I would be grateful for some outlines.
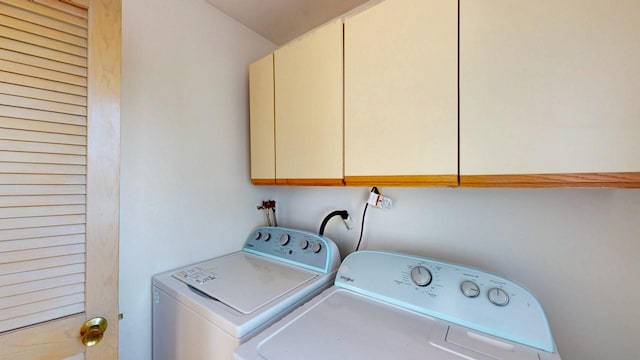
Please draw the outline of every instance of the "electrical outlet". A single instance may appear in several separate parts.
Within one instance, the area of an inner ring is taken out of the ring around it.
[[[382,195],[371,192],[369,196],[368,203],[369,204],[374,207],[379,208],[385,209],[387,210],[391,208],[392,204],[392,200],[389,198]]]
[[[390,198],[380,195],[379,206],[381,208],[388,210],[390,209],[392,205],[392,201]]]

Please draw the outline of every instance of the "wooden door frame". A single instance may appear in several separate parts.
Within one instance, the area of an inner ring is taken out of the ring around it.
[[[89,12],[88,83],[87,170],[87,237],[86,260],[91,266],[86,267],[86,303],[85,312],[88,319],[99,316],[106,318],[109,324],[103,340],[96,346],[87,348],[85,359],[116,359],[118,355],[118,269],[120,162],[121,21],[121,0],[90,0]]]
[[[88,86],[87,153],[87,195],[86,250],[86,269],[85,313],[76,315],[0,335],[0,358],[59,359],[84,353],[85,360],[116,359],[118,355],[118,282],[119,205],[120,123],[121,32],[121,0],[58,0],[82,7],[88,7]],[[85,320],[98,316],[106,318],[109,324],[102,341],[93,347],[86,348],[82,345],[79,333],[80,326]]]

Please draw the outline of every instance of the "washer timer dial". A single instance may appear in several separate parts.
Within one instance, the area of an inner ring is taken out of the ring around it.
[[[477,284],[472,281],[466,280],[461,283],[460,288],[463,295],[469,298],[474,298],[478,296],[480,292],[480,290]]]
[[[506,306],[509,302],[509,297],[508,295],[503,289],[499,288],[491,288],[488,292],[487,296],[490,302],[497,306]]]
[[[419,286],[426,286],[430,284],[432,280],[432,276],[430,272],[426,267],[422,266],[414,266],[411,271],[411,277],[414,283]]]

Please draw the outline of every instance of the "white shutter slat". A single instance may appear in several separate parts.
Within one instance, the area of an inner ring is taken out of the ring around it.
[[[74,125],[55,123],[43,121],[19,119],[3,117],[0,117],[0,128],[19,130],[28,130],[40,132],[63,134],[71,135],[86,136],[86,127],[84,126]]]
[[[20,262],[7,264],[0,264],[0,273],[5,274],[9,274],[51,268],[77,263],[84,262],[84,254],[75,254],[71,255],[61,256]]]
[[[85,19],[87,19],[87,10],[85,7],[84,9],[66,2],[63,0],[31,0],[34,2],[71,15]]]
[[[0,332],[19,328],[46,321],[55,319],[74,314],[84,312],[84,302],[78,303],[66,306],[55,308],[37,313],[0,322]]]
[[[22,207],[16,207],[0,208],[0,218],[5,219],[50,216],[77,215],[84,215],[86,211],[86,205],[63,205],[61,206],[44,206]],[[3,251],[1,245],[0,246],[0,251]]]
[[[77,46],[87,48],[87,40],[84,38],[66,33],[53,29],[31,23],[18,19],[6,16],[4,14],[0,14],[0,24],[18,30],[53,39]]]
[[[86,29],[87,25],[86,16],[85,19],[45,6],[36,3],[32,1],[16,0],[3,0],[3,2],[12,6],[23,9],[30,12],[44,16],[50,19],[54,19],[61,22],[74,25],[81,28]]]
[[[0,93],[5,94],[14,94],[14,95],[33,99],[44,100],[66,104],[77,105],[86,107],[87,103],[86,97],[82,96],[68,94],[24,86],[5,83],[0,82]]]
[[[4,264],[16,262],[21,262],[35,260],[50,257],[63,256],[85,253],[85,248],[84,244],[74,244],[72,245],[58,246],[34,249],[14,251],[2,253],[2,256],[0,260],[0,264]]]
[[[0,37],[0,48],[7,50],[43,58],[45,58],[59,62],[82,67],[87,67],[87,61],[86,57],[79,56],[59,51],[21,42],[21,41]]]
[[[70,225],[81,224],[85,223],[85,214],[79,215],[69,215],[49,216],[18,218],[10,218],[0,219],[0,230],[33,228],[55,226]],[[0,259],[0,263],[10,262],[7,255],[6,259],[4,254],[2,259]],[[52,252],[52,256],[59,256],[53,254]]]
[[[76,125],[86,125],[86,116],[79,116],[45,111],[0,105],[0,116],[7,117],[31,120],[36,120],[53,122]]]
[[[85,76],[63,73],[55,70],[45,69],[39,67],[10,60],[1,59],[0,62],[0,68],[6,72],[23,75],[28,77],[49,80],[66,84],[83,87],[87,88],[87,79]]]
[[[22,86],[29,87],[56,92],[78,96],[86,96],[86,88],[80,86],[34,77],[17,74],[3,71],[0,68],[0,82],[2,82]]]
[[[7,207],[43,206],[56,205],[69,205],[86,204],[86,195],[42,195],[38,196],[28,195],[26,196],[3,196],[0,199],[0,208]],[[41,236],[47,236],[46,234]]]
[[[65,23],[39,14],[16,7],[0,3],[0,13],[4,14],[8,16],[38,25],[46,27],[70,34],[87,39],[87,30],[84,28]]]
[[[10,196],[29,195],[33,196],[38,195],[84,195],[86,192],[86,185],[0,185],[0,196]],[[33,205],[24,205],[28,207]],[[2,209],[1,205],[0,209]]]
[[[86,155],[86,146],[70,145],[65,144],[43,143],[23,141],[7,140],[0,139],[0,150],[11,151],[57,154],[80,155]]]
[[[0,162],[0,173],[11,173],[34,174],[61,174],[84,175],[86,172],[86,166],[80,165],[43,164],[42,164],[9,162]]]
[[[54,184],[79,184],[86,185],[86,176],[82,175],[53,175],[31,174],[0,174],[0,184],[14,185],[21,184],[43,185]]]
[[[0,69],[6,72],[28,76],[30,77],[44,79],[67,84],[83,87],[87,87],[87,80],[86,76],[65,73],[54,70],[43,68],[28,64],[24,64],[11,59],[7,60],[3,58],[0,62]]]
[[[31,163],[65,164],[72,165],[86,165],[86,156],[39,153],[16,152],[0,150],[0,161],[4,162],[9,161]],[[2,124],[2,119],[0,119],[0,124]]]
[[[34,71],[38,71],[38,75],[47,74],[52,74],[49,72],[44,72],[37,69],[47,70],[51,70],[59,72],[62,74],[69,74],[87,78],[87,71],[85,67],[68,64],[50,59],[44,58],[0,48],[0,59],[18,64],[28,65],[33,67]],[[15,67],[15,71],[19,71],[24,68]]]
[[[29,304],[43,300],[55,298],[63,296],[66,294],[76,294],[84,292],[84,286],[83,282],[78,284],[75,284],[48,289],[15,295],[10,297],[0,298],[0,309],[4,309],[17,306],[24,304]]]
[[[28,304],[26,304],[4,309],[0,309],[0,324],[5,321],[10,319],[14,319],[41,312],[70,305],[79,303],[84,301],[84,293],[73,294]]]
[[[83,234],[85,233],[85,225],[66,225],[62,226],[55,226],[39,228],[14,229],[6,230],[0,230],[0,241],[26,239],[42,237],[47,237],[64,235]],[[0,270],[0,274],[6,273]]]
[[[57,268],[18,273],[0,276],[0,297],[5,297],[17,295],[17,294],[31,292],[54,287],[85,282],[84,269],[84,263],[78,263],[57,267]]]
[[[0,139],[8,140],[32,142],[38,142],[62,144],[86,146],[86,137],[82,136],[53,133],[33,131],[8,129],[4,128],[0,128]],[[2,107],[0,104],[0,112],[2,111]]]
[[[89,8],[89,4],[90,0],[60,0],[60,1],[83,9],[86,10]]]
[[[19,41],[23,43],[33,45],[47,49],[56,51],[81,57],[87,57],[87,51],[86,47],[83,47],[56,40],[46,37],[30,33],[10,27],[4,26],[4,23],[0,22],[0,34],[5,37]]]
[[[23,97],[14,95],[0,94],[0,104],[7,106],[12,106],[43,111],[50,111],[60,113],[83,116],[86,116],[86,107],[60,103]]]
[[[75,235],[61,236],[27,239],[12,241],[4,241],[0,242],[0,252],[18,251],[21,250],[43,248],[55,246],[60,246],[76,244],[83,244],[85,240],[84,234],[77,234]]]

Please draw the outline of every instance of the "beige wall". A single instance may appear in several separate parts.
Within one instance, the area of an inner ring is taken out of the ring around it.
[[[122,166],[120,270],[120,311],[125,314],[120,327],[120,359],[144,360],[151,358],[151,310],[150,283],[152,275],[200,260],[240,249],[243,240],[253,226],[261,224],[262,218],[255,207],[269,189],[252,187],[249,183],[247,69],[249,62],[267,53],[273,48],[272,44],[222,14],[204,0],[123,0],[122,128]]]
[[[640,351],[637,342],[640,337],[640,313],[638,307],[640,296],[640,190],[576,189],[467,189],[387,188],[381,190],[394,201],[394,207],[388,211],[369,208],[367,212],[363,248],[402,251],[471,265],[503,275],[530,289],[541,302],[550,321],[551,329],[563,360],[640,360]],[[317,231],[323,217],[333,209],[343,208],[349,210],[358,226],[349,232],[338,218],[330,222],[325,233],[338,243],[343,255],[352,249],[357,241],[363,207],[369,188],[305,188],[279,188],[279,213],[282,225]]]

